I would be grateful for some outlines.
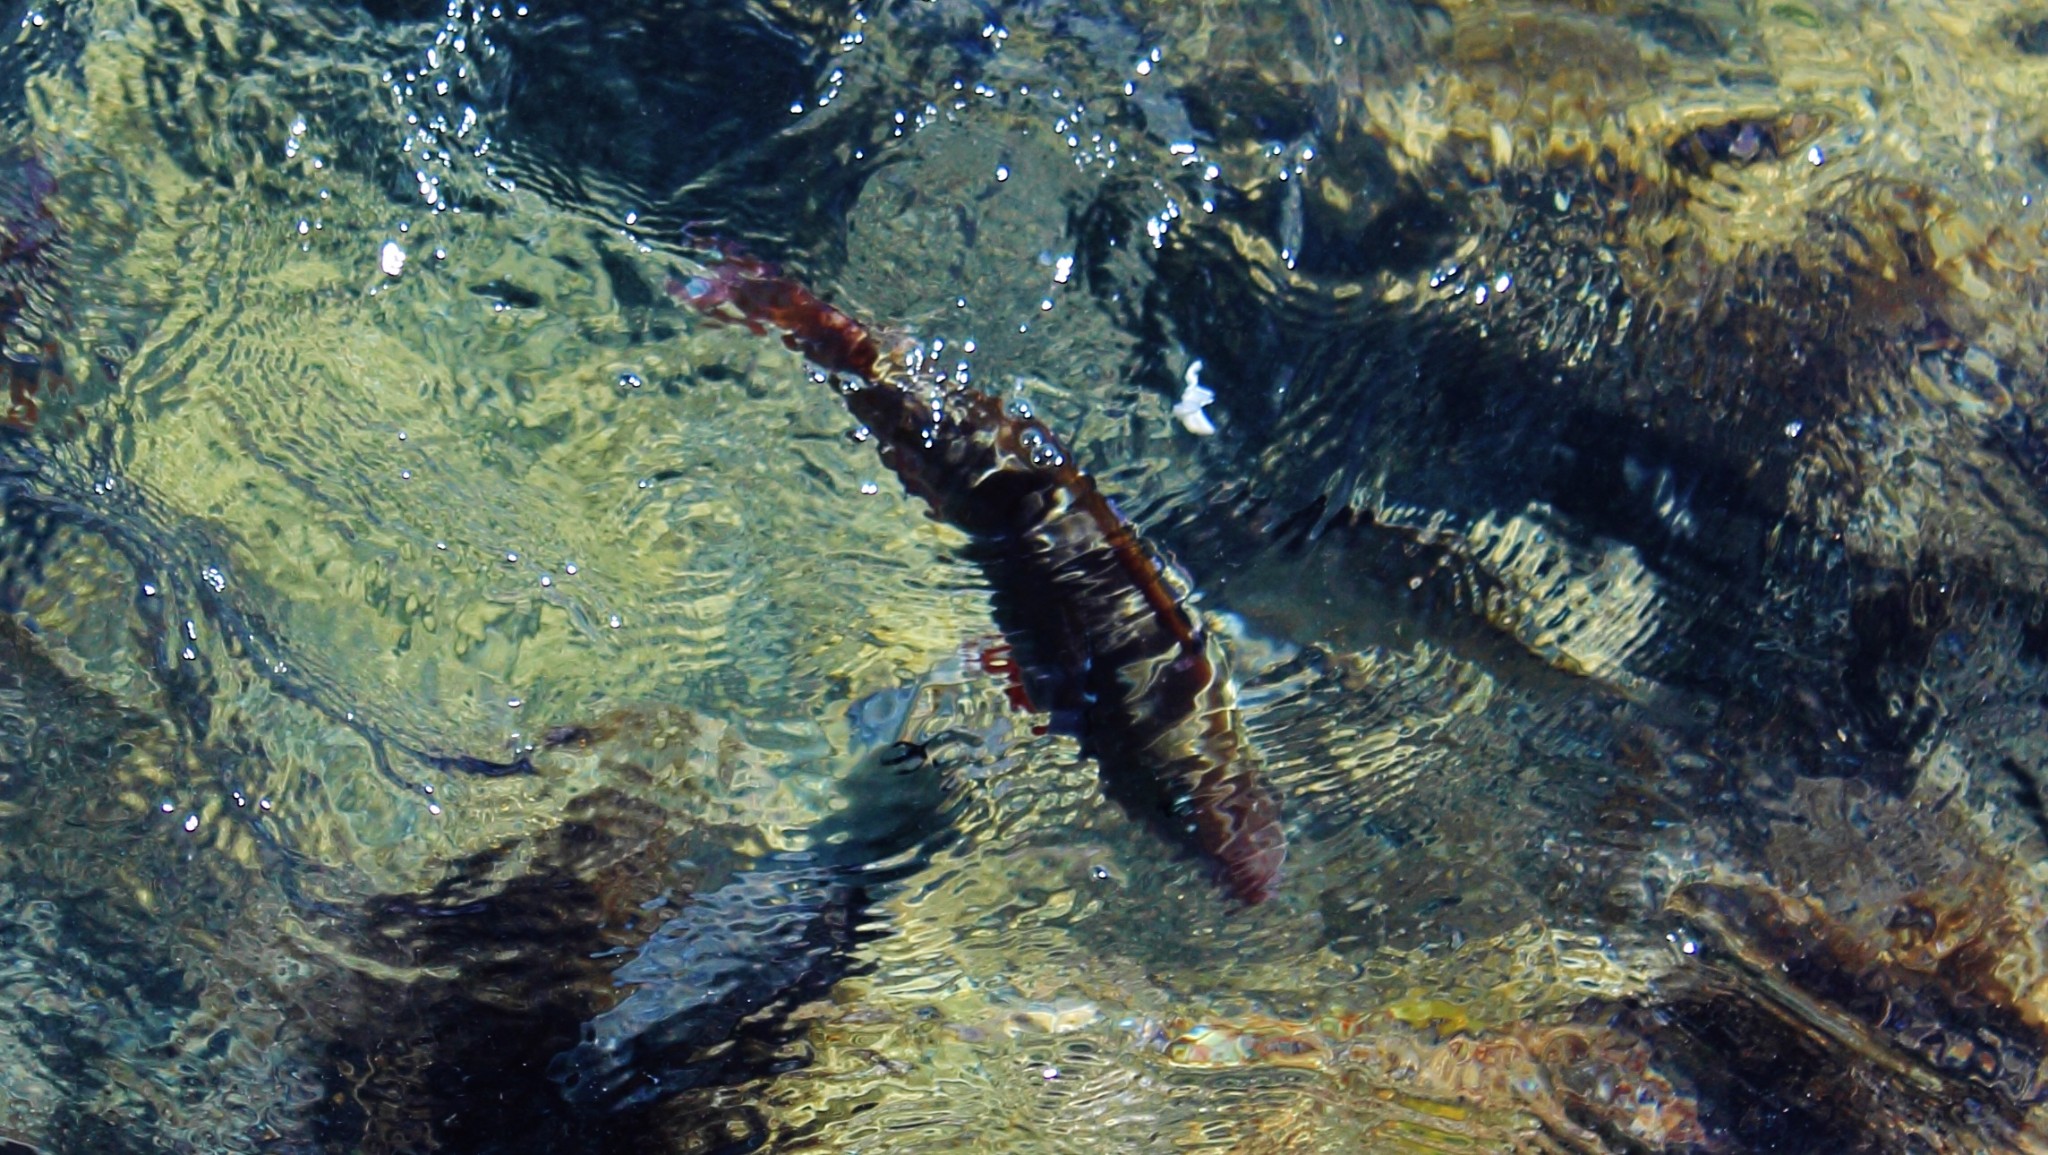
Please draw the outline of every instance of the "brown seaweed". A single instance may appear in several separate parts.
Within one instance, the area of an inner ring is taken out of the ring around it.
[[[2015,992],[1996,973],[2005,952],[1996,932],[1970,926],[1964,917],[1917,898],[1901,903],[1889,918],[1889,944],[1866,944],[1811,901],[1787,897],[1761,886],[1696,881],[1674,893],[1670,906],[1706,931],[1759,979],[1760,990],[1781,1014],[1932,1094],[1960,1095],[1958,1088],[1971,1088],[2016,1116],[2048,1097],[2040,1078],[2048,1040]]]
[[[886,347],[874,331],[764,262],[726,248],[702,275],[672,283],[671,293],[703,314],[761,332],[780,329],[787,345],[841,380],[843,400],[909,492],[929,502],[933,516],[971,535],[970,553],[989,579],[997,621],[1010,645],[1028,696],[1097,760],[1106,792],[1129,812],[1198,850],[1218,867],[1226,890],[1248,904],[1270,896],[1286,854],[1279,805],[1258,774],[1256,756],[1245,736],[1225,650],[1186,606],[1192,583],[1110,503],[1049,428],[1024,408],[959,384],[919,377],[913,353]]]
[[[20,328],[19,323],[37,289],[52,275],[50,247],[56,238],[56,225],[46,202],[56,186],[48,171],[34,159],[0,151],[0,335]],[[16,348],[0,350],[0,424],[26,430],[36,424],[42,408],[36,397],[64,386],[65,377],[58,345],[47,337],[35,343],[33,355]]]

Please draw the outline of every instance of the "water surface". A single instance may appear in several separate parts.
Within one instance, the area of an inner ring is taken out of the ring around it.
[[[2040,1147],[2048,956],[2042,931],[2043,365],[2044,14],[2019,3],[953,3],[130,4],[23,6],[0,64],[0,285],[11,411],[0,441],[0,1072],[0,1133],[39,1151],[2031,1150]],[[771,260],[980,387],[1029,402],[1194,578],[1237,659],[1247,714],[1293,846],[1279,894],[1251,910],[1102,797],[1094,766],[984,668],[995,630],[986,579],[856,438],[836,394],[771,336],[705,323],[664,290],[703,267],[711,235]],[[624,1066],[631,1103],[577,1101],[555,1057],[650,1008],[672,1037]]]

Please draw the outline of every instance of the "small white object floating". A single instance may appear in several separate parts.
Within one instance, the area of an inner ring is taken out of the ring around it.
[[[379,267],[384,274],[394,278],[399,276],[403,270],[408,256],[397,242],[387,240],[379,252]]]
[[[1199,436],[1212,436],[1217,430],[1204,411],[1207,405],[1214,402],[1215,395],[1200,383],[1201,359],[1191,362],[1184,374],[1185,389],[1172,410],[1173,415],[1189,433]]]

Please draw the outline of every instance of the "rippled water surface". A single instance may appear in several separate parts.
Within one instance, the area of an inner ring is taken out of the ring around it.
[[[2048,624],[2048,312],[2048,10],[2025,0],[1242,0],[1033,3],[636,0],[268,5],[87,1],[8,7],[0,84],[0,1148],[29,1151],[2033,1151],[2048,1148]],[[1196,605],[1233,654],[1246,727],[1284,812],[1290,854],[1275,896],[1249,908],[1217,887],[1212,866],[1105,799],[1094,760],[1008,681],[989,571],[885,469],[824,377],[769,333],[700,317],[670,291],[718,269],[720,250],[771,260],[955,380],[1031,407],[1202,591]]]

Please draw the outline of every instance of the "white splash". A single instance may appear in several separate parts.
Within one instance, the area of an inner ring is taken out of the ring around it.
[[[1206,406],[1215,401],[1215,395],[1200,383],[1201,359],[1189,363],[1184,375],[1185,390],[1172,410],[1173,415],[1189,433],[1199,436],[1212,436],[1217,430],[1204,411]]]

